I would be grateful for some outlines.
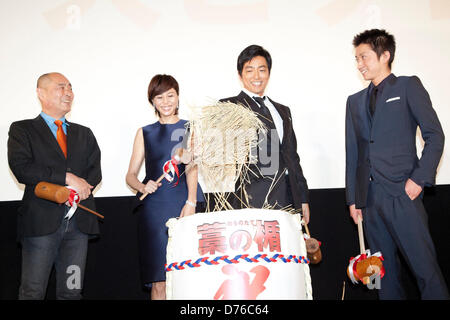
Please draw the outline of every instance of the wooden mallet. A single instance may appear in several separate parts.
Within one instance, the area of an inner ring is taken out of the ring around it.
[[[308,236],[309,237],[305,237],[305,241],[307,253],[307,256],[310,261],[311,264],[318,264],[322,259],[322,254],[320,249],[320,245],[319,241],[314,238],[312,238],[310,234],[309,229],[306,223],[304,223],[305,229]]]
[[[186,164],[190,162],[191,160],[191,154],[182,148],[178,148],[175,153],[174,158],[177,163],[177,164],[182,163]],[[165,173],[164,173],[156,180],[156,184],[158,184],[164,179],[165,175]],[[148,192],[144,192],[139,199],[142,201],[149,193]]]
[[[381,273],[381,270],[383,270],[382,256],[378,253],[375,255],[371,255],[367,256],[364,241],[362,221],[360,217],[358,219],[358,233],[360,248],[360,254],[358,257],[350,259],[350,263],[347,269],[347,273],[350,279],[353,281],[351,274],[355,275],[354,276],[355,280],[361,280],[363,284],[369,284],[371,280],[370,281],[370,276],[377,273]]]
[[[40,198],[44,199],[61,204],[65,203],[68,201],[71,191],[67,188],[63,186],[46,182],[39,182],[35,188],[35,195]],[[103,219],[104,216],[78,203],[77,206],[78,207]]]

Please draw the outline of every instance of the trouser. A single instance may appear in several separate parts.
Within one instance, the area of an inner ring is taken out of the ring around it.
[[[272,207],[274,209],[280,209],[291,205],[293,208],[293,199],[288,176],[283,172],[275,177],[267,177],[251,180],[250,184],[246,185],[246,189],[248,194],[250,206],[256,208],[262,208],[265,204]]]
[[[398,253],[402,254],[416,279],[422,299],[449,299],[448,290],[437,261],[434,245],[429,232],[426,212],[420,197],[412,201],[406,193],[397,197],[393,197],[386,193],[378,182],[370,181],[367,206],[363,211],[363,224],[366,237],[372,254],[380,250],[384,258],[385,275],[381,280],[381,287],[378,292],[380,299],[405,299],[406,295],[401,282],[401,267]]]
[[[19,290],[19,300],[36,299],[44,299],[45,297],[49,277],[53,266],[55,266],[56,276],[56,298],[61,300],[70,299],[81,299],[81,294],[87,253],[88,241],[88,235],[80,232],[77,226],[75,217],[69,220],[63,219],[59,228],[53,233],[48,235],[35,237],[24,237],[22,240],[22,267],[21,284]]]

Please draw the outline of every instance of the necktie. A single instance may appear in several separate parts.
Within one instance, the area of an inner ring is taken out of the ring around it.
[[[370,112],[373,118],[376,108],[376,101],[378,90],[378,88],[376,87],[374,87],[371,94],[370,98],[369,107],[370,108]]]
[[[280,140],[272,117],[270,112],[268,108],[265,104],[263,98],[256,96],[255,95],[254,99],[260,106],[260,119],[269,131],[267,133],[259,143],[259,148],[257,149],[258,165],[259,169],[264,170],[266,169],[271,171],[265,171],[264,175],[268,175],[273,176],[278,169],[281,173],[280,162]],[[275,147],[274,151],[271,147]],[[275,145],[279,145],[276,148]]]
[[[261,114],[266,118],[273,124],[269,126],[271,127],[269,128],[275,128],[271,114],[267,106],[265,105],[264,100],[263,98],[257,96],[253,96],[254,100],[260,105]]]
[[[57,120],[54,122],[57,126],[58,127],[56,136],[58,144],[59,144],[61,149],[64,154],[64,155],[67,159],[67,139],[66,135],[63,130],[62,126],[62,122],[61,120]]]

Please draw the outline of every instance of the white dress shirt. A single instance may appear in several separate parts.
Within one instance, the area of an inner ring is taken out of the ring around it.
[[[281,143],[283,139],[283,133],[284,135],[283,126],[283,121],[281,117],[275,107],[267,97],[267,96],[260,97],[264,99],[264,104],[266,105],[269,110],[271,115]],[[244,88],[242,88],[243,93],[244,92],[255,101],[258,106],[260,107],[260,106],[253,98],[253,96],[260,96],[256,94],[251,92]]]

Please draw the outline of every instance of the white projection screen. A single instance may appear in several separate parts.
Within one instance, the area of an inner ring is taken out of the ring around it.
[[[347,96],[368,86],[356,69],[352,40],[355,34],[370,28],[384,28],[396,37],[397,49],[392,71],[397,75],[418,75],[429,93],[446,135],[450,138],[450,62],[450,1],[444,0],[192,0],[1,0],[0,5],[0,101],[1,107],[0,130],[0,201],[20,200],[24,187],[17,182],[8,166],[6,150],[9,126],[13,121],[34,118],[40,113],[40,106],[35,90],[37,78],[44,73],[55,71],[62,73],[72,82],[75,98],[68,120],[88,126],[93,130],[102,152],[103,181],[94,194],[99,197],[128,196],[133,194],[125,182],[134,137],[138,128],[156,121],[153,110],[147,100],[147,84],[156,73],[172,74],[180,83],[180,115],[187,120],[190,106],[201,106],[217,99],[237,95],[241,87],[236,68],[237,55],[249,44],[260,44],[272,54],[273,66],[266,95],[291,108],[302,167],[311,189],[345,187],[345,108]],[[450,184],[450,146],[447,142],[438,170],[437,184]],[[418,132],[417,143],[419,156],[424,143]]]

